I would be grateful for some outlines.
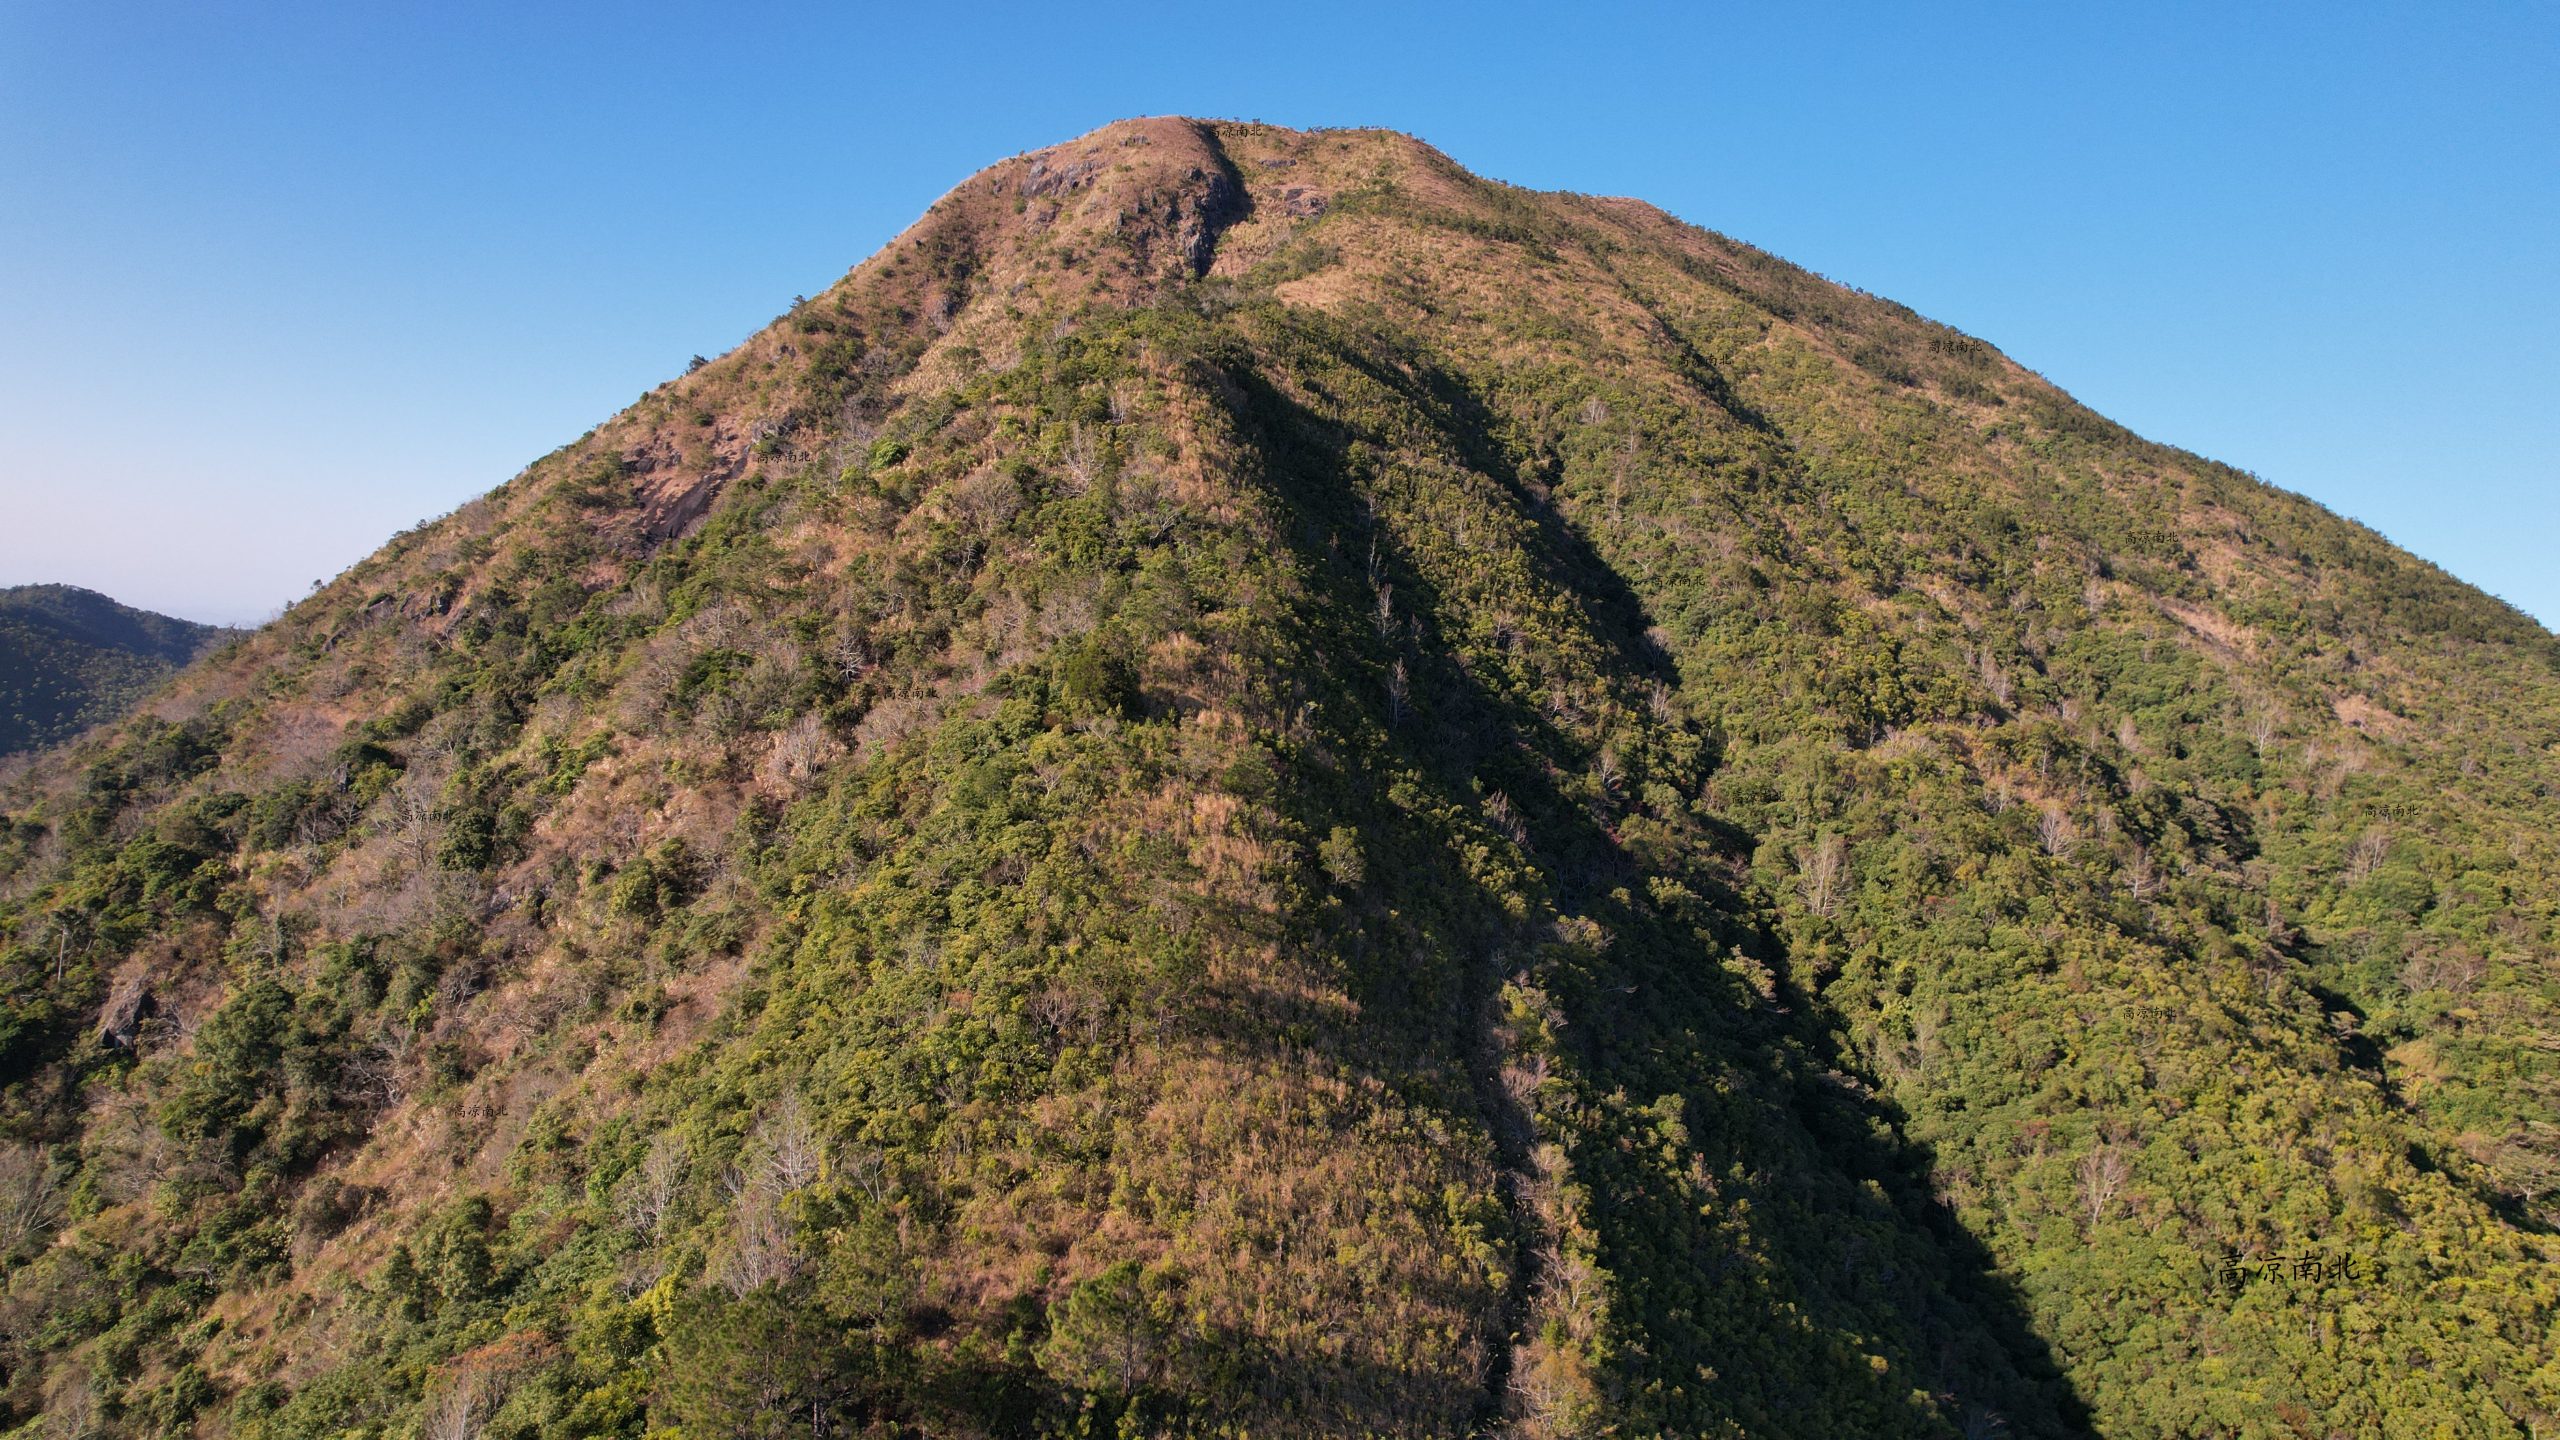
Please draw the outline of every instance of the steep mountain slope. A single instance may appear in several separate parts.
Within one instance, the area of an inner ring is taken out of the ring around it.
[[[124,606],[92,591],[65,585],[29,585],[0,589],[0,757],[50,745],[129,710],[152,686],[233,632]]]
[[[457,514],[398,540],[133,718],[18,780],[5,797],[5,1403],[32,1427],[103,1434],[2530,1435],[2560,1422],[2552,1198],[2560,647],[2528,621],[2300,499],[2114,428],[1979,343],[1631,202],[1527,193],[1474,178],[1404,136],[1135,121],[982,172],[842,282]]]

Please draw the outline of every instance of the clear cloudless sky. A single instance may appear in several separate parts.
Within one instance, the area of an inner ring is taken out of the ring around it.
[[[723,351],[878,247],[974,168],[1132,114],[1177,113],[1410,130],[1480,173],[1534,187],[1633,195],[1984,337],[2130,427],[2310,495],[2542,618],[2560,623],[2560,35],[2560,5],[1398,5],[1018,6],[211,0],[8,0],[0,6],[0,584],[64,580],[195,619],[257,621],[411,524],[493,486],[703,354]]]

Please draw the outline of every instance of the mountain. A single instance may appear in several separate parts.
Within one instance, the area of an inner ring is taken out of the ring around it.
[[[45,747],[131,709],[152,687],[233,632],[124,606],[92,591],[62,584],[0,588],[0,756]]]
[[[2554,1099],[2560,1076],[2560,642],[2519,614],[2298,496],[2114,426],[1982,342],[1631,201],[1529,192],[1475,177],[1404,135],[1160,119],[1129,122],[982,171],[836,285],[445,519],[407,533],[130,717],[31,767],[0,790],[1,1403],[23,1434],[310,1436],[2532,1436],[2560,1427]]]

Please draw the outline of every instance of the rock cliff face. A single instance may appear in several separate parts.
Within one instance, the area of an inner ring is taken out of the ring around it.
[[[309,1435],[2529,1435],[2560,1422],[2552,1210],[2560,646],[2526,619],[2309,503],[2107,423],[1983,343],[1637,204],[1488,183],[1402,135],[1131,121],[973,176],[847,278],[447,519],[407,534],[123,723],[35,766],[0,792],[2,1403],[43,1433]]]

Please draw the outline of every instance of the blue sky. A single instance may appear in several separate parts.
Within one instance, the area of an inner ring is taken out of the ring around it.
[[[2560,281],[2560,7],[2301,6],[1723,6],[944,6],[178,3],[11,0],[0,11],[0,584],[62,579],[196,619],[257,620],[409,524],[451,508],[837,277],[977,166],[1133,114],[1184,113],[1409,129],[1479,172],[1529,186],[1634,195],[1984,337],[2129,426],[2310,495],[2542,618],[2560,623]]]

